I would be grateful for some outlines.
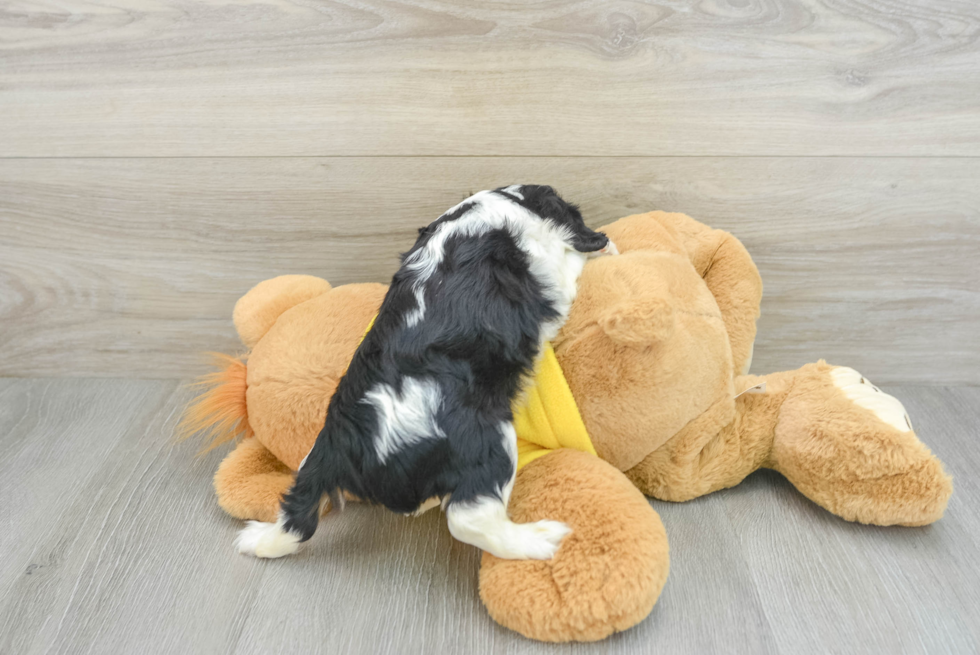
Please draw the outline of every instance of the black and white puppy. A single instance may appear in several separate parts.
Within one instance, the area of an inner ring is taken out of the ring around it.
[[[355,353],[328,406],[325,424],[282,504],[278,523],[250,522],[235,542],[240,552],[271,559],[293,553],[316,532],[322,500],[328,495],[338,507],[344,491],[402,513],[416,512],[442,501],[453,537],[505,559],[550,559],[570,529],[556,520],[515,525],[506,512],[516,472],[517,454],[512,408],[546,341],[553,339],[566,319],[577,290],[577,281],[589,254],[616,252],[609,238],[586,227],[578,208],[562,200],[550,186],[516,185],[475,194],[420,231],[416,244],[403,257],[374,324]]]

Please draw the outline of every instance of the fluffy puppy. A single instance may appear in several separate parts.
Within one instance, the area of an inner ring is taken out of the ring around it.
[[[589,254],[616,252],[609,238],[586,227],[578,208],[562,200],[550,186],[514,185],[473,195],[421,230],[415,244],[403,257],[374,323],[354,355],[329,404],[325,424],[284,499],[277,523],[250,522],[235,542],[240,552],[270,558],[291,554],[316,531],[322,499],[329,494],[334,507],[342,505],[343,491],[402,513],[416,512],[442,500],[453,537],[505,559],[551,559],[570,528],[556,520],[515,525],[506,512],[516,472],[517,451],[512,408],[546,341],[553,339],[566,319],[577,290],[577,281]]]

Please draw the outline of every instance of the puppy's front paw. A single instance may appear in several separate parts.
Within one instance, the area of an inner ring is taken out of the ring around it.
[[[617,247],[613,241],[609,239],[603,248],[588,253],[589,258],[594,258],[606,255],[616,255],[620,254]]]
[[[604,248],[600,249],[599,253],[605,255],[618,255],[619,253],[618,249],[614,242],[610,239],[607,244]]]
[[[552,559],[559,549],[562,541],[571,532],[571,528],[562,522],[547,520],[543,520],[534,523],[516,524],[517,532],[514,539],[510,545],[513,552],[512,559],[528,559],[547,560]]]

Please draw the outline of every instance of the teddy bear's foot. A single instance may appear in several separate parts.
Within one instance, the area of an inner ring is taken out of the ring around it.
[[[644,496],[615,468],[592,455],[572,450],[558,450],[528,464],[518,473],[508,510],[513,520],[521,524],[546,519],[562,521],[571,528],[553,559],[546,561],[500,559],[484,553],[480,575],[480,594],[490,614],[498,623],[533,639],[553,642],[598,640],[636,624],[649,614],[662,590],[669,569],[668,546],[664,527]]]
[[[214,484],[218,497],[219,505],[232,516],[243,519],[251,519],[263,522],[276,522],[281,498],[290,488],[294,479],[294,473],[280,461],[255,438],[246,438],[223,460],[214,478]]]
[[[938,520],[942,515],[952,491],[951,479],[944,471],[941,463],[915,435],[911,422],[900,401],[878,389],[858,372],[846,367],[834,367],[821,362],[797,370],[792,389],[780,410],[770,464],[785,475],[805,495],[830,511],[848,520],[880,525],[924,525]]]

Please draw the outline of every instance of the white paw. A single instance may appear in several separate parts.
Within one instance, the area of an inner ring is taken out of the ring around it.
[[[276,558],[296,553],[299,549],[300,537],[284,530],[279,523],[266,523],[255,521],[249,521],[246,527],[240,531],[235,541],[235,548],[240,553],[262,558]]]
[[[832,381],[849,399],[857,405],[874,413],[879,419],[900,431],[907,432],[912,431],[911,423],[904,407],[899,400],[890,395],[883,392],[855,370],[847,367],[835,367],[831,372]]]
[[[501,554],[492,553],[497,556],[508,559],[528,559],[547,560],[553,558],[559,549],[562,541],[571,531],[570,527],[562,522],[547,520],[523,524],[513,524],[513,530],[505,543],[501,544]]]

